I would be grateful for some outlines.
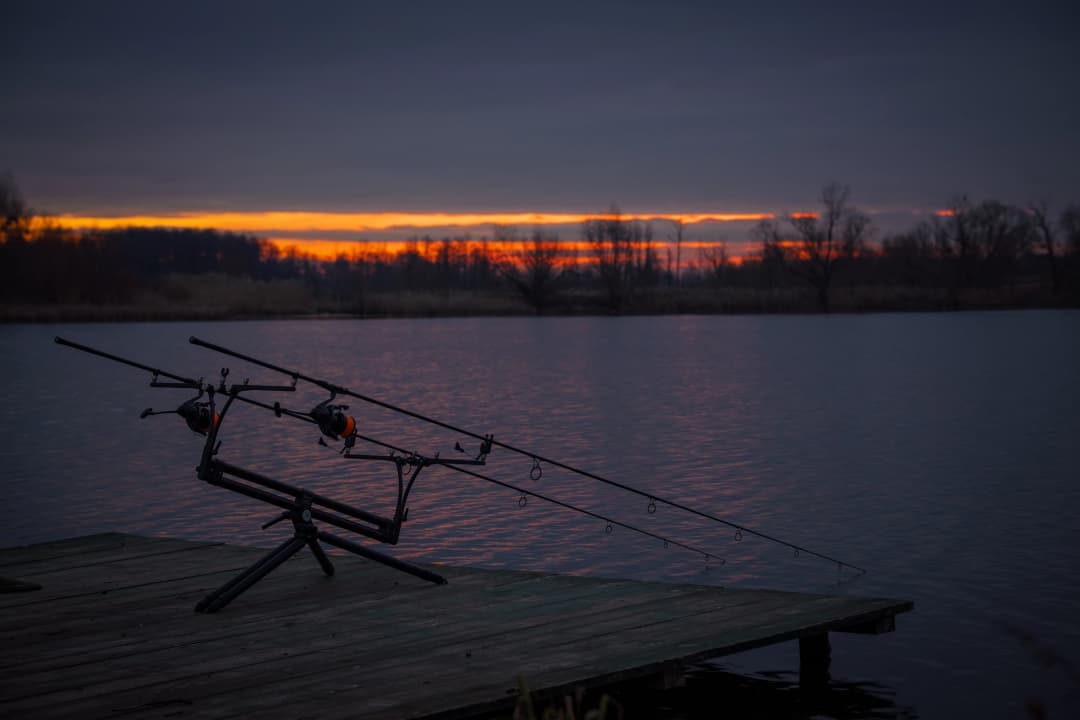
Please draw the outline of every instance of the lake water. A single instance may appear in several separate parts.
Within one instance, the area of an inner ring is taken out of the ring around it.
[[[663,505],[650,514],[647,500],[549,467],[534,483],[529,460],[495,448],[485,473],[704,548],[725,564],[659,542],[532,499],[522,508],[517,493],[440,468],[421,473],[396,555],[440,562],[620,577],[894,597],[915,600],[916,611],[899,617],[897,633],[875,637],[833,635],[834,686],[871,698],[854,713],[935,718],[963,716],[1026,717],[1025,703],[1036,700],[1061,717],[1080,707],[1080,607],[1080,312],[1037,312],[920,315],[591,318],[354,321],[350,320],[0,327],[0,367],[8,390],[0,412],[0,451],[5,508],[0,547],[110,530],[272,546],[290,531],[285,524],[259,530],[275,513],[268,507],[199,482],[193,474],[202,441],[173,416],[138,420],[143,407],[175,408],[190,392],[149,388],[147,374],[52,343],[56,334],[183,375],[215,377],[222,365],[253,382],[282,382],[282,377],[187,344],[193,334],[589,470],[867,568],[867,575],[840,584],[836,565],[685,516]],[[397,483],[391,465],[340,460],[334,448],[320,447],[314,427],[240,405],[223,424],[221,458],[377,511],[389,512]],[[354,401],[360,432],[424,453],[452,454],[455,441],[474,452],[476,441]],[[724,659],[718,665],[752,677],[792,679],[798,663],[795,643]],[[302,383],[296,396],[268,397],[305,410],[326,394]],[[1072,665],[1040,664],[1030,639]]]

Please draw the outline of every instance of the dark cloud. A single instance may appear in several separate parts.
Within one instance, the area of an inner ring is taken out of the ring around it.
[[[629,210],[765,210],[807,206],[829,178],[851,183],[861,203],[894,210],[941,205],[960,192],[1024,202],[1037,197],[1059,202],[1080,198],[1080,110],[1073,85],[1078,64],[1067,4],[957,5],[946,3],[713,3],[545,3],[477,2],[349,3],[72,3],[16,2],[2,35],[4,85],[17,90],[0,115],[0,166],[13,171],[33,204],[63,212],[153,209],[548,210],[593,211],[617,202]]]

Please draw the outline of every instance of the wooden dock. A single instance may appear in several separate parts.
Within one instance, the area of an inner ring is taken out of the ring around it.
[[[895,615],[913,608],[911,602],[587,578],[437,566],[450,583],[439,587],[354,556],[334,557],[337,575],[325,578],[310,553],[303,551],[217,614],[193,613],[195,602],[264,555],[266,550],[118,534],[105,534],[0,551],[0,577],[41,585],[41,590],[0,593],[0,716],[46,718],[217,718],[234,716],[340,718],[464,717],[512,708],[522,676],[533,691],[552,693],[646,678],[674,678],[687,663],[799,638],[805,664],[827,665],[829,631],[881,632],[893,629]]]

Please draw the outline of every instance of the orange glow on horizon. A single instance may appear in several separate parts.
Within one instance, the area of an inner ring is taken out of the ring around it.
[[[532,247],[530,228],[547,225],[579,225],[585,221],[610,219],[680,221],[688,225],[709,222],[751,222],[783,218],[819,218],[816,212],[797,212],[786,215],[767,213],[636,213],[632,214],[518,213],[356,213],[272,211],[219,213],[201,212],[115,216],[85,216],[69,214],[41,218],[41,227],[50,226],[73,231],[111,230],[132,227],[155,228],[204,229],[251,234],[261,239],[264,256],[274,254],[324,261],[344,259],[391,260],[409,251],[416,252],[429,261],[437,259],[445,243],[442,239],[398,239],[411,230],[457,228],[478,233],[471,238],[449,238],[449,246],[456,257],[479,253],[494,262],[521,262]],[[757,254],[757,246],[750,241],[685,240],[681,244],[683,251],[680,265],[686,267],[710,259],[709,249],[728,246],[727,261],[737,265]],[[572,239],[557,239],[557,265],[591,264],[597,261],[593,246],[576,236]],[[652,247],[664,266],[676,247],[667,228],[654,229],[657,239],[637,247]],[[521,227],[521,231],[499,239],[492,238],[494,226]],[[398,230],[387,239],[358,236],[350,238],[347,233],[376,232]],[[931,210],[938,217],[953,217],[954,209]],[[335,239],[332,233],[346,233]]]
[[[104,230],[131,227],[210,228],[223,231],[256,233],[279,232],[356,232],[386,230],[398,228],[423,228],[516,225],[526,226],[579,224],[589,220],[615,218],[609,214],[549,213],[531,212],[509,213],[354,213],[267,211],[269,212],[187,213],[151,215],[101,216],[59,215],[52,219],[63,228]],[[700,213],[694,214],[636,213],[618,215],[622,220],[681,220],[685,223],[754,221],[774,218],[773,213]]]
[[[587,221],[615,219],[645,221],[654,220],[681,221],[688,225],[709,222],[752,222],[777,217],[771,213],[636,213],[618,214],[540,213],[348,213],[273,211],[269,212],[191,213],[102,216],[61,215],[51,218],[59,227],[71,230],[108,230],[132,227],[157,227],[187,229],[206,229],[253,234],[262,237],[277,253],[326,261],[364,257],[391,258],[413,249],[430,260],[438,256],[441,240],[432,241],[344,239],[289,237],[292,233],[318,233],[387,231],[397,229],[463,228],[484,232],[495,226],[579,225]],[[524,234],[511,240],[453,240],[455,252],[473,253],[483,241],[485,254],[498,260],[518,260],[531,248],[531,239]],[[584,241],[558,239],[558,263],[562,265],[593,262],[592,247]],[[682,247],[698,249],[713,246],[717,243],[686,241]],[[657,240],[653,245],[659,250],[669,244]]]
[[[474,240],[452,239],[448,241],[438,240],[364,241],[336,240],[313,240],[283,237],[273,237],[265,240],[281,257],[293,256],[321,261],[364,259],[391,260],[407,252],[415,252],[428,261],[436,261],[444,247],[457,256],[479,253],[496,262],[519,262],[533,249],[533,241],[528,238],[509,240]],[[590,264],[596,262],[593,244],[583,241],[551,241],[557,252],[555,260],[556,265]],[[658,254],[662,264],[666,262],[663,252],[674,248],[674,244],[666,241],[654,241],[650,243],[634,243],[636,249],[653,248]],[[725,242],[687,241],[682,243],[683,249],[700,251],[707,248],[726,246]],[[730,255],[729,261],[737,264],[742,258],[738,255]],[[693,257],[685,257],[682,265],[692,262]]]

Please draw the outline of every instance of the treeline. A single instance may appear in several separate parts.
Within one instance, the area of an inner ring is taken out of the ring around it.
[[[1068,206],[1055,218],[1044,204],[1022,208],[991,200],[975,204],[964,198],[907,231],[879,238],[870,217],[851,204],[849,188],[834,183],[823,188],[818,211],[762,220],[751,230],[754,251],[735,260],[729,256],[724,242],[705,247],[687,263],[681,259],[686,227],[680,222],[672,222],[661,242],[652,223],[622,220],[614,210],[608,217],[584,223],[581,235],[588,262],[570,271],[560,263],[559,239],[535,234],[525,253],[504,272],[535,311],[557,306],[569,296],[592,293],[595,306],[610,312],[697,311],[831,311],[838,303],[842,310],[930,310],[999,307],[1080,306],[1080,206]]]
[[[366,314],[742,312],[921,309],[1080,305],[1080,208],[1069,207],[1055,217],[1044,206],[1019,208],[992,201],[973,203],[964,200],[905,232],[878,239],[870,218],[852,205],[848,188],[833,184],[824,189],[818,211],[763,220],[751,231],[755,250],[740,259],[730,257],[722,241],[691,250],[682,222],[624,220],[616,210],[583,224],[579,236],[570,242],[539,229],[526,236],[513,228],[496,227],[488,238],[415,238],[398,254],[369,252],[361,242],[349,256],[329,261],[279,251],[272,243],[254,236],[208,230],[134,228],[78,233],[61,229],[28,209],[10,181],[0,183],[3,223],[0,238],[0,299],[9,317],[24,318],[18,307],[128,306],[154,310],[165,316],[195,313],[206,316],[328,312]]]
[[[128,229],[88,234],[76,234],[45,226],[29,237],[11,233],[0,249],[0,301],[57,304],[122,304],[134,302],[142,292],[155,288],[170,274],[194,274],[217,272],[238,276],[265,273],[260,244],[255,238],[206,230]]]
[[[752,231],[760,246],[753,263],[766,284],[802,282],[815,291],[818,308],[827,312],[838,286],[922,291],[925,296],[936,297],[946,308],[957,309],[970,305],[1076,305],[1080,299],[1080,206],[1069,206],[1055,219],[1044,205],[1022,208],[991,200],[975,204],[962,197],[949,209],[938,213],[905,232],[885,237],[879,244],[872,242],[875,232],[869,217],[850,204],[848,188],[834,184],[823,189],[820,212],[763,221]]]

